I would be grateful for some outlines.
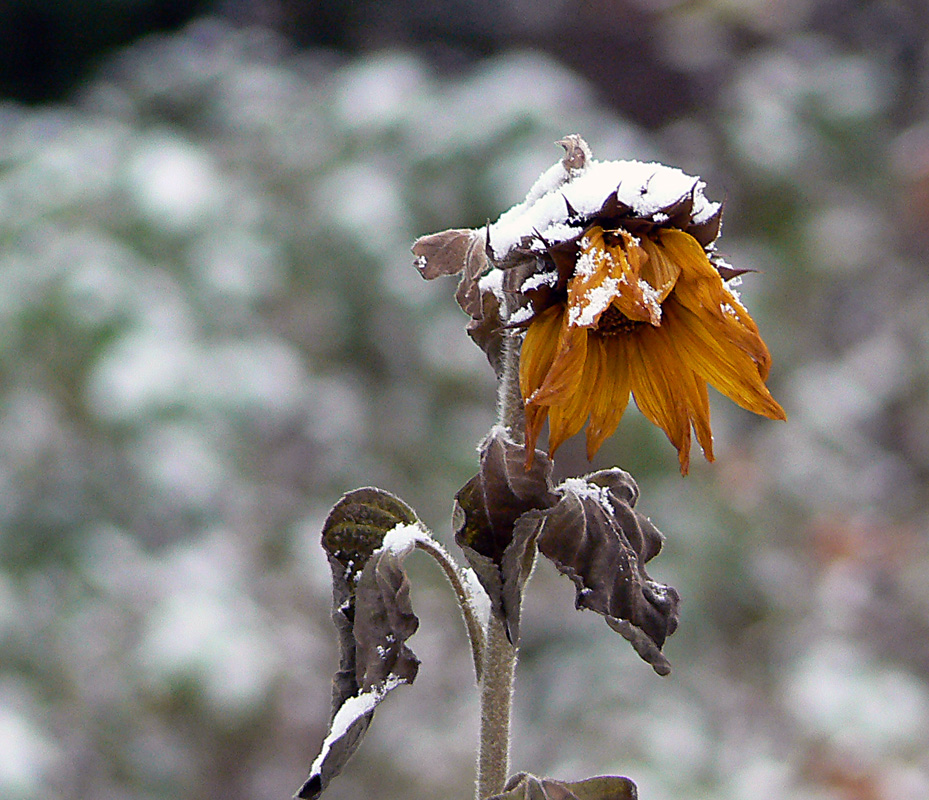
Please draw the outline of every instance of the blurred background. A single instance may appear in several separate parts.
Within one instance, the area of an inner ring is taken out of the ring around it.
[[[451,496],[476,471],[475,445],[493,421],[494,380],[481,352],[465,336],[452,282],[424,283],[412,267],[409,245],[421,233],[485,224],[514,203],[561,153],[553,141],[580,132],[600,159],[658,159],[705,178],[708,196],[727,204],[721,251],[734,266],[751,268],[741,291],[775,357],[770,386],[790,417],[787,424],[765,421],[713,396],[717,462],[678,476],[676,454],[660,432],[631,410],[593,466],[622,465],[638,478],[642,507],[668,536],[651,574],[684,595],[682,627],[665,646],[675,672],[660,679],[595,615],[573,611],[573,586],[540,563],[525,603],[513,767],[570,780],[607,772],[632,777],[644,800],[924,800],[929,794],[929,278],[929,7],[921,0],[457,0],[5,0],[0,11],[0,790],[4,799],[280,800],[299,787],[326,731],[336,654],[327,565],[317,542],[323,518],[343,491],[372,483],[403,496],[449,546]],[[421,625],[411,644],[424,663],[415,686],[396,691],[382,707],[360,752],[328,792],[329,799],[471,798],[477,703],[459,612],[433,564],[410,558]],[[562,473],[588,472],[580,441],[559,453]]]

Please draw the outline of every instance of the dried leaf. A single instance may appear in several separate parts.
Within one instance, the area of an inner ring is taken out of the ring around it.
[[[636,785],[628,778],[611,776],[600,776],[577,781],[560,781],[549,778],[540,779],[527,773],[517,773],[507,782],[504,792],[487,799],[491,800],[638,800]]]
[[[468,250],[476,233],[473,229],[451,229],[418,238],[411,249],[416,258],[415,265],[425,279],[430,280],[440,276],[454,275],[460,273],[465,267]]]
[[[529,519],[518,525],[519,520],[526,512],[550,507],[557,499],[551,492],[551,462],[546,455],[537,450],[532,469],[525,470],[525,448],[508,438],[504,429],[498,426],[494,428],[481,445],[481,470],[457,493],[455,515],[456,542],[460,545],[491,601],[492,610],[506,621],[511,642],[518,642],[519,608],[522,587],[528,577],[534,558],[534,538],[537,521]]]
[[[575,172],[583,170],[592,158],[591,150],[585,140],[579,134],[570,134],[555,143],[565,148],[565,154],[562,160],[562,165],[567,172]]]
[[[412,252],[416,258],[415,265],[425,279],[433,279],[440,276],[462,274],[456,293],[456,299],[460,306],[471,318],[467,330],[472,339],[483,349],[498,376],[500,376],[504,330],[499,298],[493,291],[480,289],[479,279],[493,267],[487,251],[487,230],[452,229],[422,237],[413,244]]]
[[[529,520],[538,521],[537,546],[576,586],[576,605],[602,614],[611,628],[627,638],[642,658],[652,665],[659,675],[670,673],[670,665],[661,650],[665,640],[677,627],[679,595],[673,588],[651,581],[643,565],[660,551],[663,537],[648,519],[633,509],[639,493],[631,476],[619,469],[598,471],[581,479],[568,479],[555,490],[562,496],[552,508],[527,514]]]
[[[719,236],[721,225],[724,204],[720,203],[714,212],[708,217],[700,222],[692,222],[686,227],[685,231],[694,237],[703,248],[708,248],[715,240]]]
[[[477,298],[478,307],[468,324],[466,328],[468,334],[477,345],[484,351],[498,379],[502,376],[504,358],[505,338],[506,334],[505,325],[501,318],[500,300],[495,293],[489,291],[478,293]],[[466,283],[463,277],[460,287]]]
[[[375,488],[364,488],[346,494],[333,508],[323,526],[322,540],[333,573],[333,619],[340,637],[340,667],[333,681],[333,702],[329,732],[305,782],[296,797],[317,798],[358,747],[378,705],[390,691],[400,685],[414,682],[420,662],[404,642],[416,631],[419,622],[411,609],[409,583],[402,564],[419,537],[428,537],[411,508],[393,495]]]

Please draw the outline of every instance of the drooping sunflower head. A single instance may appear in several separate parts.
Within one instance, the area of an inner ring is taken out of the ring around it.
[[[678,451],[681,473],[688,471],[692,430],[708,460],[713,461],[707,383],[746,409],[776,420],[786,416],[765,386],[771,356],[735,289],[743,271],[728,266],[714,251],[723,207],[704,198],[702,181],[670,167],[632,161],[596,162],[580,136],[563,139],[565,158],[541,176],[522,203],[509,210],[483,232],[450,231],[463,255],[465,274],[459,289],[459,301],[472,317],[471,332],[494,362],[501,329],[524,330],[520,362],[520,389],[525,403],[527,464],[547,418],[550,454],[587,424],[587,451],[590,458],[617,427],[631,395],[642,413],[664,431]],[[439,274],[423,250],[419,252],[423,274]]]

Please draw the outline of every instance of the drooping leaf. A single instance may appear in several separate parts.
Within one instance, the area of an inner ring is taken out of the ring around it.
[[[527,773],[518,773],[508,780],[503,793],[493,796],[487,800],[638,800],[636,785],[628,778],[612,776],[600,776],[577,781],[560,781],[549,778],[540,779]]]
[[[473,310],[472,317],[465,329],[471,338],[484,352],[498,379],[502,377],[504,357],[503,355],[507,331],[501,315],[501,305],[498,296],[492,291],[475,293],[473,299],[467,301]],[[465,300],[461,290],[465,285],[464,278],[459,287],[459,300],[463,306]]]
[[[478,280],[491,266],[486,253],[486,231],[470,229],[451,229],[419,238],[412,246],[416,267],[427,281],[442,276],[462,274],[456,297],[463,310],[474,318],[479,317],[481,304]]]
[[[501,373],[503,340],[505,334],[504,311],[501,307],[501,297],[493,290],[483,289],[479,284],[481,278],[494,266],[488,255],[487,230],[453,229],[422,237],[415,242],[412,248],[416,267],[425,279],[433,279],[441,276],[462,274],[456,293],[456,299],[460,306],[471,318],[466,331],[484,352],[499,378]]]
[[[362,488],[346,494],[334,507],[324,523],[322,540],[333,574],[333,618],[340,638],[340,665],[333,682],[332,711],[329,732],[307,778],[296,797],[316,799],[357,749],[379,703],[397,686],[414,682],[420,662],[405,643],[419,625],[410,603],[409,583],[402,564],[418,539],[428,536],[412,509],[390,493],[374,488]]]
[[[440,276],[456,275],[464,269],[469,248],[476,233],[474,229],[451,229],[421,237],[413,244],[412,251],[416,258],[415,265],[425,279],[430,280]]]
[[[518,641],[519,609],[522,588],[529,575],[534,559],[534,535],[538,522],[533,520],[517,525],[521,517],[529,511],[548,508],[558,500],[551,490],[552,462],[538,450],[531,470],[525,470],[525,449],[510,439],[502,427],[496,426],[481,445],[480,471],[456,495],[455,524],[455,538],[490,598],[492,610],[506,621],[509,637],[514,644]]]
[[[643,565],[660,551],[663,537],[649,519],[634,510],[639,491],[630,475],[618,469],[598,471],[583,478],[568,479],[555,489],[560,498],[551,508],[526,514],[530,521],[538,520],[537,547],[576,585],[576,605],[602,614],[611,628],[625,637],[658,674],[667,675],[671,665],[661,651],[666,638],[676,629],[679,615],[679,595],[673,588],[654,582]]]

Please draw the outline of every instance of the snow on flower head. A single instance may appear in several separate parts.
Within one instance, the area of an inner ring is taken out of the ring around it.
[[[664,431],[678,451],[681,473],[688,471],[692,429],[708,460],[713,461],[707,382],[746,409],[773,419],[785,419],[783,410],[765,387],[771,358],[752,318],[725,283],[741,274],[717,257],[713,247],[720,230],[722,206],[704,197],[704,181],[664,165],[631,161],[596,162],[582,138],[573,134],[560,142],[566,155],[538,179],[524,199],[483,231],[452,230],[419,239],[412,249],[424,278],[464,272],[456,297],[472,318],[468,330],[499,371],[501,346],[506,331],[525,331],[520,358],[520,389],[525,403],[527,464],[547,418],[550,454],[587,424],[587,451],[590,458],[617,427],[631,394],[642,413]]]

